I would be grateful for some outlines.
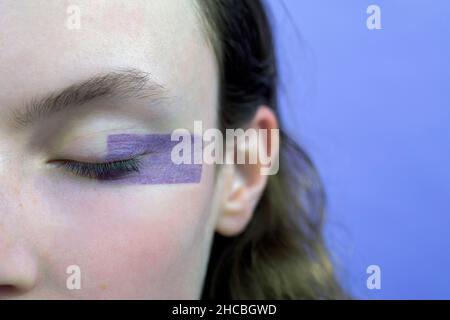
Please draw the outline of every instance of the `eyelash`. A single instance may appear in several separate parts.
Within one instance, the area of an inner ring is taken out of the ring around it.
[[[101,180],[117,179],[127,175],[133,172],[140,172],[141,160],[138,158],[134,158],[130,159],[109,162],[99,163],[94,163],[82,162],[71,160],[58,160],[58,166],[63,168],[78,176]]]

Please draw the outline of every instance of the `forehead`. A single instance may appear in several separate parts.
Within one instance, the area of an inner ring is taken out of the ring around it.
[[[215,83],[216,73],[215,59],[204,34],[194,0],[144,0],[72,1],[50,0],[37,2],[24,0],[0,0],[0,87],[0,107],[13,106],[24,99],[60,88],[96,73],[119,67],[138,68],[150,73],[154,79],[163,84],[176,95],[190,95],[207,90],[211,91],[211,85]],[[80,29],[74,28],[72,22],[76,20],[79,12]]]

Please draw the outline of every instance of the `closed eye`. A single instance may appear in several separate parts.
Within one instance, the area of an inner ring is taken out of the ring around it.
[[[53,161],[58,166],[76,175],[93,179],[104,180],[118,179],[131,173],[140,171],[141,160],[138,156],[137,158],[100,163],[83,162],[72,160],[59,160]]]

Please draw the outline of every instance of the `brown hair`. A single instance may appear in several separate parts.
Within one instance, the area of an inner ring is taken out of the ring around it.
[[[344,294],[335,278],[322,235],[324,204],[324,195],[321,183],[313,164],[307,155],[280,127],[280,168],[278,174],[269,177],[267,186],[246,230],[238,236],[230,238],[215,235],[203,291],[203,299],[227,298],[236,299],[326,299],[345,298]],[[277,103],[277,67],[271,28],[264,5],[260,0],[197,0],[196,3],[218,60],[221,78],[220,109],[222,129],[241,127],[250,121],[261,104],[268,105],[278,116]]]

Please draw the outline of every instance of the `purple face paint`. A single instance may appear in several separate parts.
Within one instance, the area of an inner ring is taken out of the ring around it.
[[[108,136],[107,145],[107,155],[105,159],[107,162],[125,160],[139,157],[139,172],[130,172],[118,178],[111,177],[103,180],[115,180],[129,184],[171,184],[194,183],[199,183],[201,178],[202,164],[175,164],[171,158],[172,150],[180,141],[171,141],[171,134],[149,134],[145,135],[133,134],[117,134]],[[200,138],[195,136],[191,136],[191,145],[194,146],[194,140]],[[191,147],[191,159],[194,159],[195,148]]]

